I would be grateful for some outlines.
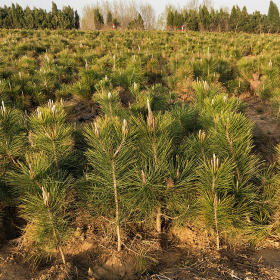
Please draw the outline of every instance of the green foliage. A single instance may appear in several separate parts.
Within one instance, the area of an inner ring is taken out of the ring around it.
[[[106,20],[106,24],[109,26],[112,26],[113,22],[113,17],[111,12],[110,10],[107,14]]]
[[[97,7],[94,11],[94,19],[95,29],[101,29],[104,24],[104,20],[103,17],[98,8]]]
[[[279,12],[277,5],[272,1],[270,1],[270,3],[267,18],[268,22],[270,26],[271,31],[274,32],[279,32],[279,25],[280,21]]]
[[[144,30],[144,22],[141,15],[140,14],[139,12],[137,19],[133,20],[128,23],[128,30]]]
[[[66,124],[66,115],[61,105],[56,105],[51,101],[49,101],[48,106],[43,108],[38,107],[36,112],[32,115],[29,121],[30,129],[29,136],[29,140],[32,144],[33,150],[38,152],[41,151],[45,153],[55,165],[57,169],[71,164],[70,159],[73,155],[72,152],[74,144],[73,139],[73,128],[70,124]]]
[[[43,184],[38,185],[37,193],[26,193],[21,199],[22,206],[21,207],[21,215],[28,223],[28,224],[24,231],[24,235],[32,247],[30,257],[32,260],[35,267],[42,257],[53,254],[58,251],[61,255],[64,264],[66,263],[64,254],[61,246],[69,240],[71,230],[69,226],[70,222],[70,214],[68,210],[70,201],[68,198],[69,191],[73,182],[71,178],[61,174],[61,175],[56,178],[52,176],[50,177],[46,177]]]
[[[128,190],[131,181],[129,172],[135,160],[131,155],[134,149],[131,145],[130,137],[126,120],[122,122],[117,118],[113,116],[109,118],[106,116],[94,124],[85,128],[85,136],[89,147],[86,154],[91,170],[86,174],[81,195],[85,203],[91,206],[89,210],[105,217],[115,220],[115,227],[118,241],[117,246],[119,252],[122,245],[120,229],[123,218],[129,214],[124,211],[126,210],[125,201],[123,198],[124,193]]]
[[[245,105],[237,96],[249,91],[265,100],[269,99],[276,104],[277,114],[279,107],[279,76],[280,62],[278,37],[274,35],[253,35],[242,33],[219,33],[168,32],[97,31],[91,32],[54,30],[12,31],[2,29],[0,33],[1,52],[0,59],[0,97],[3,102],[0,115],[0,190],[1,208],[11,205],[17,206],[28,224],[23,230],[25,245],[33,246],[37,256],[60,253],[62,259],[66,257],[63,252],[75,222],[72,217],[87,210],[92,216],[109,221],[108,226],[115,232],[119,251],[124,242],[129,242],[124,233],[140,221],[143,227],[155,228],[158,233],[177,222],[185,226],[190,224],[198,229],[204,229],[216,239],[217,247],[230,241],[238,236],[242,238],[240,242],[257,244],[273,236],[279,236],[279,166],[261,162],[255,153],[252,135],[253,125],[244,114]],[[225,11],[210,11],[211,20],[204,23],[200,17],[205,6],[200,13],[190,10],[184,14],[187,29],[191,29],[193,24],[209,31],[215,29],[212,19],[225,31],[227,21],[217,16],[230,17]],[[74,124],[80,104],[88,104],[88,111],[94,103],[98,111],[92,124]],[[57,102],[62,96],[69,103],[75,101],[79,104],[66,112],[61,104]],[[260,22],[250,25],[248,16],[247,28],[255,28]],[[44,20],[42,10],[35,10],[40,19]],[[237,12],[246,15],[246,9],[235,8]],[[59,15],[57,7],[53,4],[52,13]],[[56,98],[56,102],[44,103],[50,98]],[[48,13],[47,27],[53,20]],[[242,20],[235,31],[241,31]],[[254,20],[260,19],[256,12]],[[255,80],[257,87],[251,87]]]
[[[33,8],[33,11],[27,6],[25,10],[18,4],[14,5],[13,3],[11,7],[4,6],[4,8],[0,8],[0,28],[4,28],[11,29],[9,28],[20,29],[46,29],[44,28],[52,29],[56,29],[60,28],[67,29],[79,29],[79,16],[76,10],[74,15],[73,9],[69,6],[63,7],[62,11],[57,9],[57,5],[52,1],[52,11],[48,13],[42,9]]]
[[[23,114],[18,110],[9,108],[5,106],[4,102],[2,101],[0,116],[0,195],[1,207],[8,203],[9,204],[14,195],[14,191],[9,184],[6,183],[8,171],[9,172],[19,167],[18,161],[22,159],[25,152],[27,148],[26,133],[26,129],[25,128],[26,122],[24,122]]]
[[[116,28],[120,26],[120,24],[117,19],[118,18],[114,18],[113,20],[113,24],[114,24]]]

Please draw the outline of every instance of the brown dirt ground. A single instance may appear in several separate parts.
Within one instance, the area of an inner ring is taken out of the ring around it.
[[[250,96],[249,94],[242,97],[243,101],[247,104],[247,108],[246,113],[250,120],[254,122],[255,126],[253,133],[253,138],[255,147],[255,151],[261,155],[263,159],[271,163],[276,160],[275,146],[280,143],[280,130],[279,119],[275,113],[275,110],[272,105],[270,101],[262,101],[259,97],[255,96]]]
[[[115,240],[112,240],[108,232],[98,237],[99,242],[97,243],[96,229],[92,227],[82,231],[77,230],[71,243],[64,249],[68,263],[64,266],[59,260],[59,256],[43,263],[36,271],[32,271],[28,262],[24,262],[24,252],[20,246],[15,246],[11,242],[0,249],[0,280],[45,280],[49,279],[68,280],[104,280],[108,279],[115,280],[119,279],[128,280],[186,280],[209,279],[213,280],[224,279],[240,279],[244,280],[271,279],[280,279],[280,256],[279,243],[272,243],[269,248],[254,250],[248,248],[238,249],[224,247],[217,252],[212,241],[202,233],[188,227],[183,229],[173,228],[169,234],[162,234],[161,238],[155,235],[145,239],[139,234],[129,240],[126,240],[126,249],[119,253],[115,252]]]

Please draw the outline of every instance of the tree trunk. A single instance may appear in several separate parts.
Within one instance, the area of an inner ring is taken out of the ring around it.
[[[156,223],[156,229],[158,233],[161,233],[161,218],[162,214],[161,212],[161,208],[159,205],[157,208]]]
[[[217,209],[217,197],[215,193],[214,202],[214,213],[215,219],[216,235],[216,240],[217,250],[221,249],[220,248],[219,232],[218,227]]]
[[[116,223],[117,241],[117,250],[120,251],[121,251],[121,244],[120,227],[119,209],[118,195],[117,188],[117,183],[115,171],[115,163],[113,158],[111,161],[112,166],[112,170],[113,184],[114,188],[115,206]]]

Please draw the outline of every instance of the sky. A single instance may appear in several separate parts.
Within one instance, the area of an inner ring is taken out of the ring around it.
[[[233,5],[238,5],[241,9],[246,5],[248,13],[252,13],[257,10],[261,12],[261,14],[267,14],[269,6],[270,0],[232,0],[228,1],[222,0],[214,0],[214,8],[217,9],[227,6],[231,9]],[[0,0],[0,7],[7,6],[11,6],[12,3],[18,3],[21,7],[25,8],[26,6],[46,9],[47,11],[51,11],[52,0],[46,0],[42,1],[38,0],[16,0],[12,1],[8,0]],[[190,1],[188,0],[134,0],[136,2],[149,3],[153,5],[155,9],[157,14],[163,12],[166,5],[171,3],[177,7],[178,5],[182,7],[186,5]],[[77,10],[79,15],[82,16],[82,8],[88,4],[94,3],[98,0],[53,0],[57,5],[58,9],[63,9],[61,7],[70,5],[74,10]],[[274,0],[274,2],[280,10],[280,0]],[[202,4],[202,0],[198,1]],[[102,3],[102,0],[98,1]]]

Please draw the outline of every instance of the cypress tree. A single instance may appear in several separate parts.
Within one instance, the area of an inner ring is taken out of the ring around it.
[[[199,16],[199,20],[202,22],[204,30],[209,30],[210,25],[211,21],[211,17],[209,12],[206,6],[205,5],[201,8],[200,6]]]
[[[270,4],[268,12],[267,18],[271,31],[274,32],[279,31],[279,26],[280,22],[279,11],[277,5],[272,1],[270,1]]]
[[[75,24],[75,29],[79,29],[80,27],[80,18],[77,11],[76,9],[74,17],[75,19],[75,23],[74,26]]]
[[[94,19],[95,29],[101,29],[104,24],[104,20],[102,15],[100,13],[99,9],[97,8],[95,9],[94,10]]]
[[[107,15],[106,22],[108,26],[112,26],[113,22],[112,14],[111,11],[108,11]]]
[[[174,13],[170,10],[169,9],[167,16],[167,18],[166,27],[170,29],[171,28],[173,27],[174,15]]]
[[[114,18],[113,21],[113,23],[117,29],[118,26],[120,26],[120,24],[117,19],[118,18]]]
[[[237,10],[235,6],[235,4],[232,8],[230,16],[230,26],[231,30],[235,30],[235,32],[238,25],[238,15]]]
[[[56,4],[53,1],[52,4],[52,25],[54,29],[57,29],[58,25],[58,17],[59,11]]]
[[[24,17],[25,25],[24,27],[28,29],[33,29],[34,27],[34,12],[27,6],[25,10],[24,11]]]

